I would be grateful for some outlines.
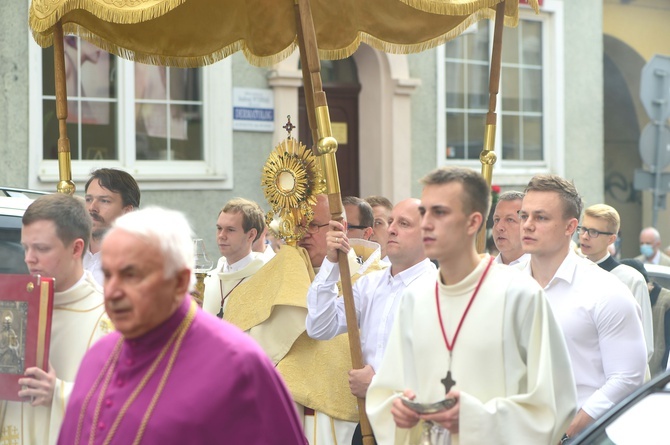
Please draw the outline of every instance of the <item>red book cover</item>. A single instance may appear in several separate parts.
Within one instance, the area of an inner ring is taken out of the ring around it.
[[[27,368],[36,366],[48,371],[48,360],[54,292],[54,279],[37,276],[0,274],[0,400],[22,401],[17,392],[21,389],[18,382]]]

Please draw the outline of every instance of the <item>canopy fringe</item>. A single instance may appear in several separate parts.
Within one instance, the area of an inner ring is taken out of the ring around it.
[[[471,14],[479,9],[488,7],[492,8],[503,0],[483,0],[476,2],[469,0],[399,0],[416,9],[435,14],[450,15],[454,16]],[[528,4],[534,11],[537,15],[539,12],[538,0],[529,0]],[[510,6],[515,9],[518,8],[518,0],[514,1],[510,1],[506,6],[506,12],[510,12]]]
[[[482,0],[478,1],[466,0],[399,0],[416,9],[435,14],[458,16],[462,16],[471,14],[483,8],[491,8],[503,0]]]
[[[387,53],[398,54],[407,54],[418,53],[441,45],[457,37],[473,24],[483,19],[493,19],[495,16],[495,11],[487,8],[475,12],[468,17],[460,24],[447,33],[426,41],[413,44],[402,44],[384,41],[366,33],[359,33],[359,37],[345,48],[329,50],[320,48],[319,55],[321,59],[332,60],[336,60],[346,58],[350,56],[357,50],[361,43],[365,43],[376,49]],[[504,20],[505,26],[512,27],[518,26],[518,16],[506,16]]]
[[[295,52],[298,47],[297,37],[294,42],[286,48],[278,53],[268,56],[260,56],[253,54],[244,43],[243,52],[245,57],[250,64],[259,67],[266,67],[268,68],[285,59]]]
[[[184,56],[169,56],[157,54],[148,54],[131,50],[114,44],[85,28],[75,24],[69,23],[64,26],[64,33],[70,35],[76,35],[98,47],[108,52],[128,60],[150,65],[169,66],[183,68],[195,68],[213,64],[241,50],[249,62],[257,67],[269,67],[283,60],[293,53],[297,47],[296,41],[283,50],[273,55],[261,56],[253,54],[242,39],[209,54],[188,57]],[[49,48],[53,43],[53,35],[34,34],[35,39],[40,46]]]
[[[62,3],[51,11],[52,6],[44,3],[35,1],[29,11],[29,24],[33,32],[43,33],[48,30],[52,29],[59,20],[68,13],[75,10],[83,10],[106,22],[121,24],[134,24],[149,21],[162,16],[184,3],[187,0],[162,0],[150,6],[146,6],[146,2],[141,2],[136,8],[131,8],[126,5],[123,9],[111,7],[94,0],[72,0]],[[40,18],[35,15],[36,10],[46,15]]]
[[[184,56],[149,54],[122,47],[103,38],[92,31],[75,23],[66,23],[63,27],[65,34],[76,35],[108,52],[129,60],[152,65],[171,66],[183,68],[191,68],[213,64],[241,50],[250,64],[260,67],[269,67],[283,60],[295,51],[297,44],[297,39],[278,53],[269,55],[260,55],[253,53],[244,40],[233,42],[210,54],[191,56]],[[356,38],[344,48],[332,49],[319,49],[320,58],[330,60],[342,59],[350,56],[357,50],[361,43],[365,43],[378,50],[389,53],[400,54],[418,53],[438,46],[461,35],[471,25],[483,19],[491,19],[495,17],[495,10],[487,7],[465,15],[465,20],[447,33],[422,42],[407,44],[385,41],[366,33],[360,32]],[[93,11],[98,17],[102,14],[104,20],[117,20],[124,16],[129,17],[133,20],[146,20],[154,16],[158,17],[181,4],[186,0],[169,0],[156,4],[155,6],[136,11],[137,15],[127,14],[114,14],[109,10],[98,6],[98,11]],[[34,39],[41,47],[50,47],[53,43],[53,27],[40,32],[33,28]],[[510,2],[504,22],[506,26],[514,27],[518,26],[518,3]],[[422,2],[426,5],[431,4],[442,4],[437,0],[402,0],[413,6]],[[87,8],[96,3],[91,0],[78,0],[78,4],[86,4]],[[530,0],[531,6],[537,6],[537,0]],[[488,3],[496,3],[500,0],[483,0]],[[31,14],[31,25],[34,18]],[[66,12],[59,10],[59,14]]]

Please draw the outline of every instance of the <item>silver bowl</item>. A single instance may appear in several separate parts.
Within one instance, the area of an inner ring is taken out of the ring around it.
[[[448,398],[437,402],[431,403],[421,403],[415,402],[411,400],[406,397],[401,395],[400,398],[403,404],[409,408],[420,414],[431,414],[436,413],[440,411],[452,408],[456,403],[456,398]]]

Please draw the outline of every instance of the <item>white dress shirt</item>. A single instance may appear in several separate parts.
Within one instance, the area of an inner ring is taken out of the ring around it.
[[[525,253],[515,260],[512,261],[507,265],[512,266],[516,266],[520,269],[523,269],[529,261],[530,259],[530,254],[526,253]],[[495,262],[499,264],[504,264],[503,261],[502,254],[500,253],[495,257],[494,262]]]
[[[101,250],[94,254],[87,250],[83,258],[83,266],[85,270],[89,271],[92,275],[94,279],[101,287],[104,286],[104,276],[103,272],[101,268]]]
[[[544,290],[556,318],[561,326],[570,356],[577,389],[578,406],[594,419],[598,418],[642,384],[644,380],[647,364],[645,340],[640,320],[639,309],[629,289],[618,279],[589,260],[580,257],[571,250]],[[523,270],[532,275],[530,262]]]
[[[399,303],[404,292],[410,285],[426,280],[435,283],[437,278],[437,269],[427,258],[419,263],[393,276],[390,268],[380,271],[372,272],[359,278],[353,285],[353,293],[360,330],[362,352],[365,363],[371,365],[375,371],[379,368]],[[308,315],[306,321],[307,332],[310,337],[321,340],[327,340],[347,331],[346,318],[343,298],[338,298],[339,265],[325,259],[308,292],[307,297]]]

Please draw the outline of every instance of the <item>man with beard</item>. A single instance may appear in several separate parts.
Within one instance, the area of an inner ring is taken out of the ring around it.
[[[90,271],[97,282],[102,286],[104,280],[101,268],[100,249],[103,236],[109,229],[113,221],[120,216],[138,208],[140,203],[140,191],[137,183],[131,175],[122,170],[106,168],[94,170],[85,186],[85,198],[86,208],[92,218],[93,224],[92,234],[90,242],[90,248],[85,254],[83,260],[85,270]]]

